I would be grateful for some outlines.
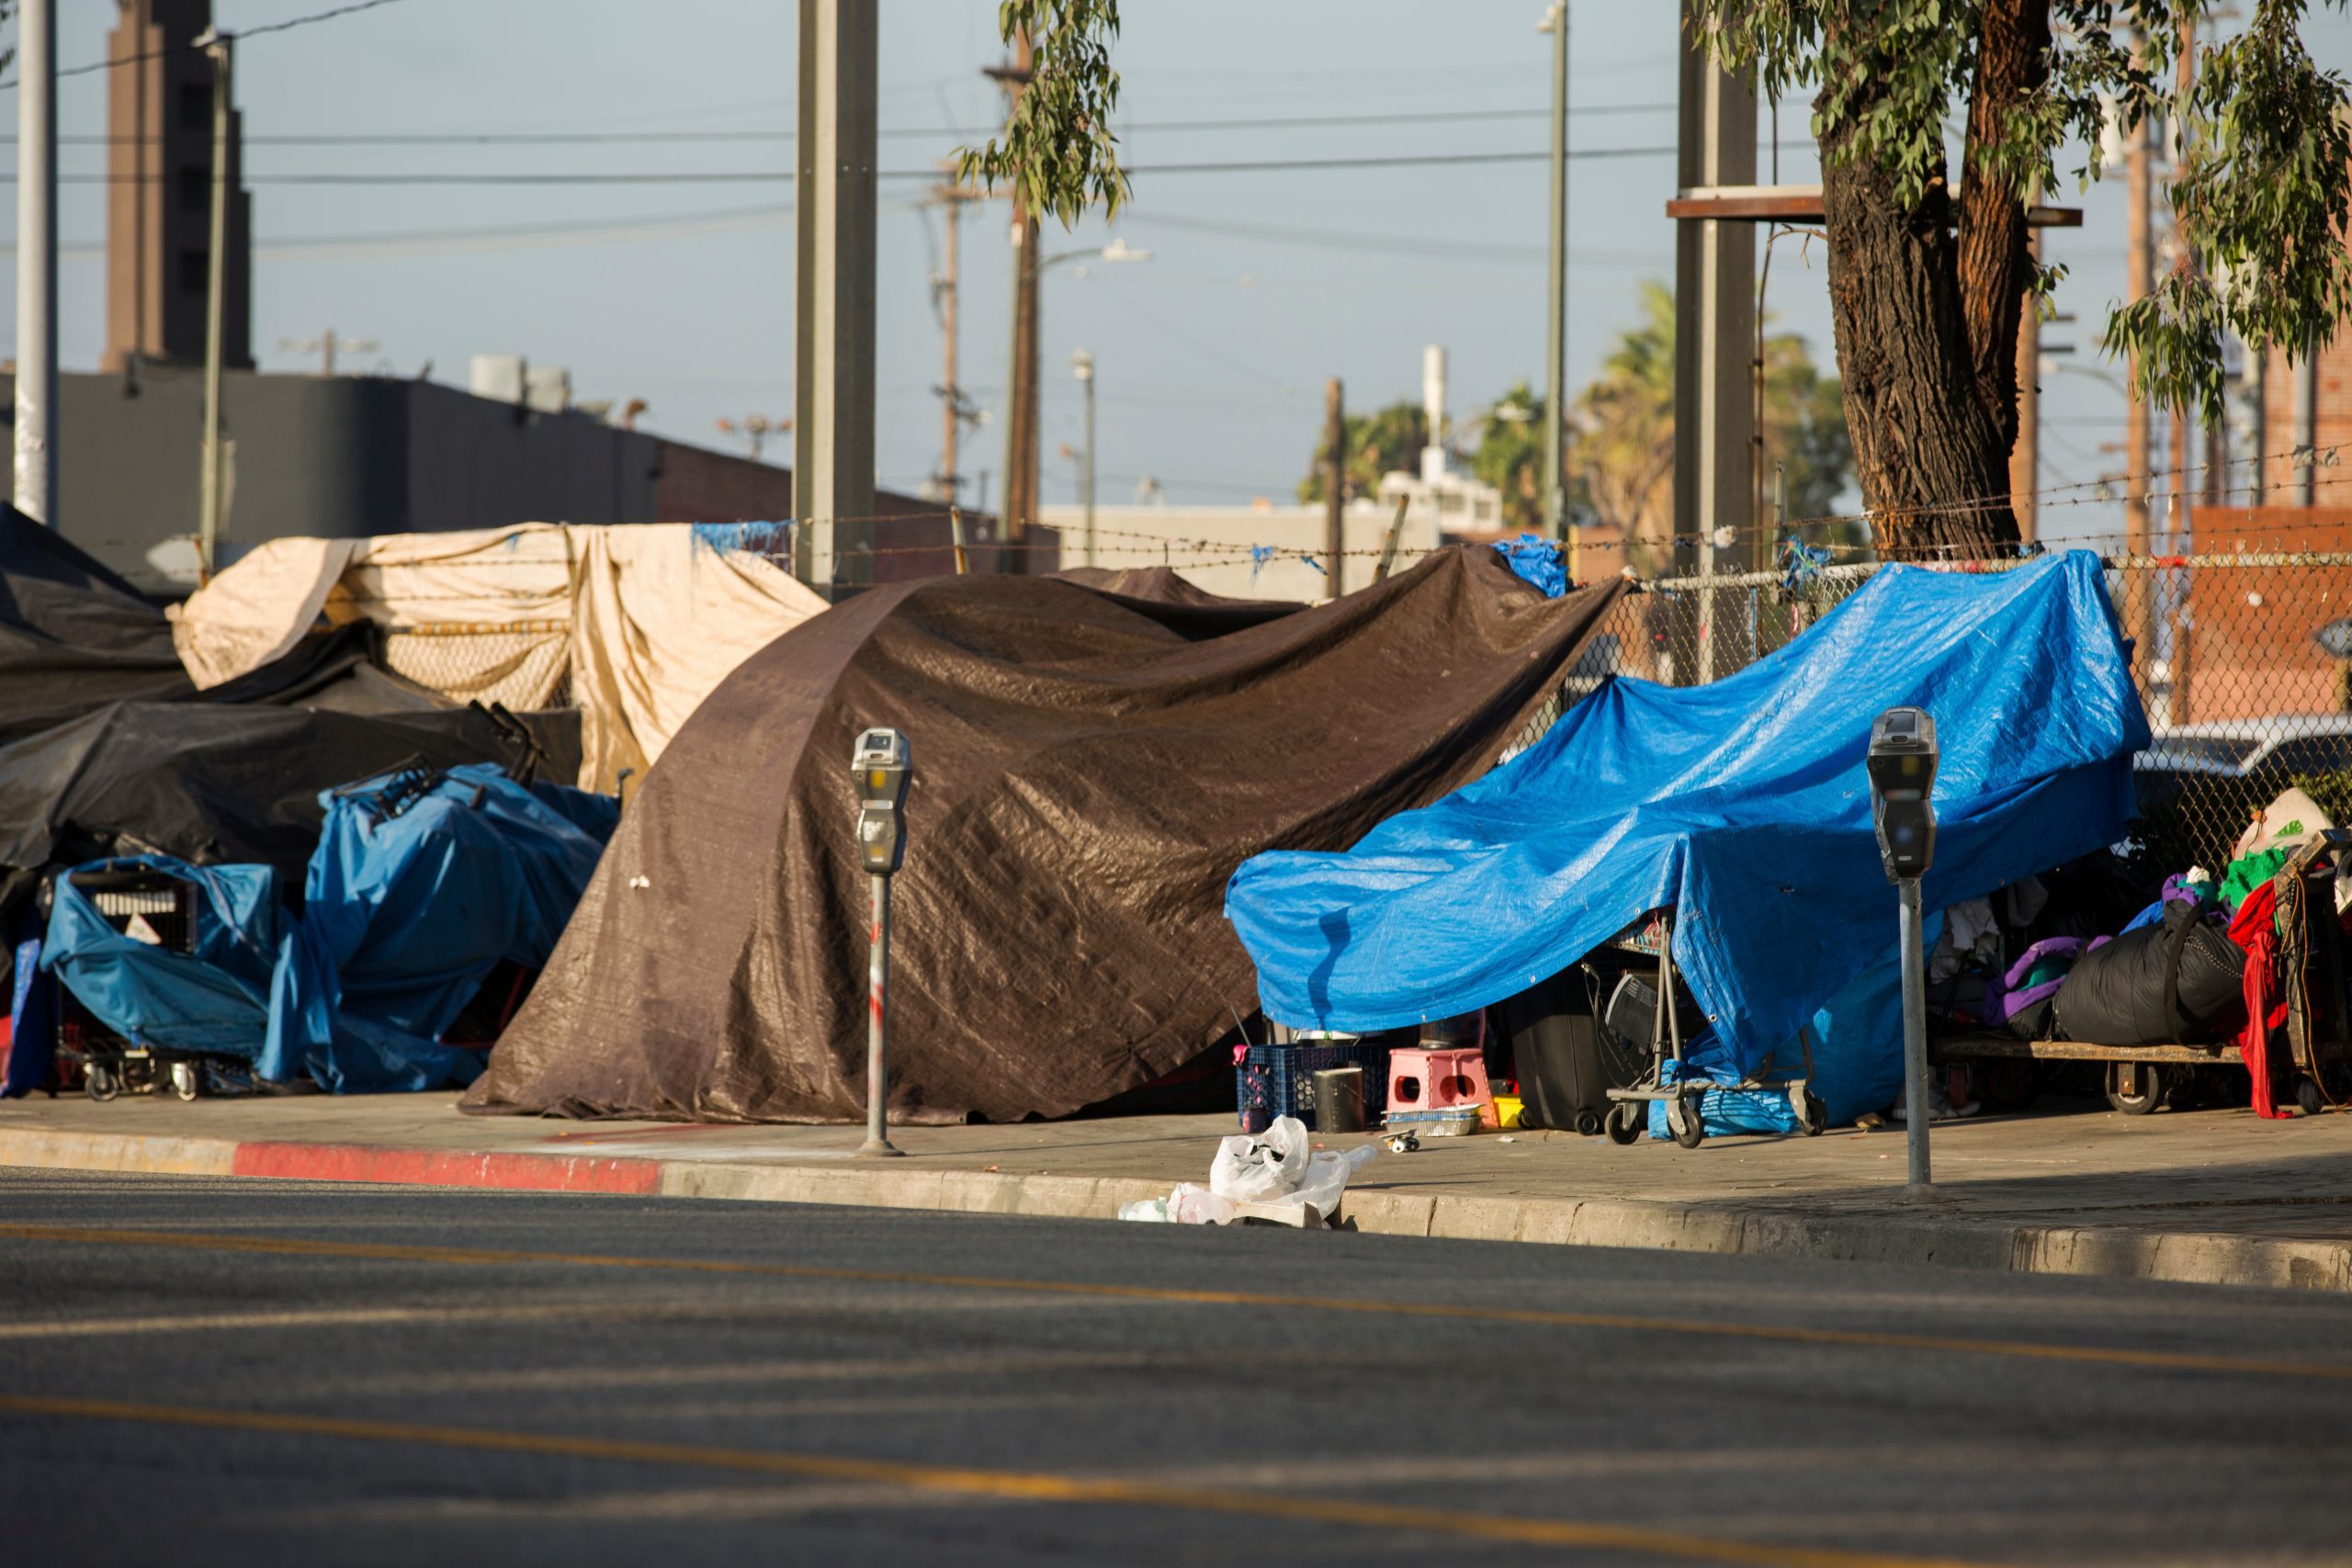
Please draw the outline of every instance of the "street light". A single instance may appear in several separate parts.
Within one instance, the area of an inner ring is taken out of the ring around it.
[[[1553,0],[1537,29],[1552,38],[1553,94],[1550,152],[1551,175],[1548,238],[1546,362],[1546,426],[1543,448],[1544,469],[1542,496],[1545,533],[1568,546],[1567,572],[1573,581],[1577,566],[1574,546],[1566,523],[1564,493],[1562,437],[1566,393],[1566,237],[1567,215],[1566,117],[1568,86],[1569,0]]]
[[[1091,258],[1116,265],[1148,263],[1155,253],[1132,247],[1116,236],[1102,246],[1076,249],[1039,258],[1035,264],[1016,269],[1016,305],[1012,321],[1012,344],[1009,355],[1005,525],[1010,537],[1015,536],[1027,519],[1013,515],[1022,486],[1017,477],[1033,472],[1037,439],[1035,411],[1035,364],[1023,354],[1023,310],[1018,300],[1046,271],[1063,264]],[[1016,220],[1012,232],[1016,248],[1022,245],[1026,223]],[[1036,310],[1032,300],[1029,324],[1034,333]],[[1025,503],[1033,509],[1036,499],[1031,494]]]
[[[1071,355],[1073,373],[1084,390],[1084,437],[1085,461],[1081,472],[1083,520],[1083,564],[1091,569],[1096,563],[1095,490],[1096,465],[1094,360],[1090,352],[1080,349]]]

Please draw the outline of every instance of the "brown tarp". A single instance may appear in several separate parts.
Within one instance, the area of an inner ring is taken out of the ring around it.
[[[1387,816],[1430,801],[1490,766],[1567,670],[1621,591],[1616,581],[1546,601],[1487,549],[1454,548],[1346,599],[1272,618],[1101,592],[1072,581],[994,576],[934,579],[868,592],[789,632],[740,667],[691,717],[643,784],[537,987],[465,1102],[472,1111],[848,1122],[864,1117],[868,893],[853,849],[852,742],[869,725],[900,728],[912,750],[909,852],[893,892],[892,1118],[922,1122],[1065,1114],[1158,1077],[1203,1051],[1254,1006],[1254,971],[1221,912],[1225,883],[1241,861],[1265,849],[1343,850]]]

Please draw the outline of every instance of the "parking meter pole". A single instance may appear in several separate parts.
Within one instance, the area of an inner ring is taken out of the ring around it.
[[[888,977],[889,931],[889,877],[878,874],[869,876],[871,891],[871,933],[869,976],[869,1030],[867,1137],[857,1152],[862,1156],[896,1156],[904,1154],[890,1144],[887,1136],[888,1061]]]
[[[1938,1196],[1931,1183],[1929,1145],[1930,1118],[1926,1037],[1920,882],[1917,877],[1905,877],[1897,882],[1899,896],[1905,1111],[1907,1136],[1908,1182],[1904,1196],[1908,1201],[1934,1201]]]

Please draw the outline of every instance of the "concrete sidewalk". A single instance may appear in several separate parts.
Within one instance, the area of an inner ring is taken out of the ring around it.
[[[1935,1129],[1936,1176],[1951,1201],[1932,1210],[1898,1205],[1905,1158],[1900,1132],[1834,1132],[1817,1139],[1712,1137],[1696,1151],[1544,1132],[1430,1141],[1417,1154],[1377,1157],[1349,1192],[1345,1218],[1362,1231],[1432,1236],[1860,1259],[2248,1285],[2352,1290],[2352,1115],[2264,1123],[2244,1110],[2125,1117],[2100,1109],[1945,1123]],[[0,1102],[0,1165],[720,1198],[1106,1218],[1127,1200],[1162,1195],[1178,1180],[1204,1181],[1216,1138],[1235,1129],[1230,1116],[1156,1116],[1012,1125],[893,1129],[904,1160],[853,1160],[862,1128],[557,1122],[462,1116],[440,1095],[198,1100],[134,1096],[103,1105],[68,1097]]]

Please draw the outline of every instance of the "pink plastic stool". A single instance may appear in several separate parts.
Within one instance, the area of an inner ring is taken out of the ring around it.
[[[1430,1110],[1488,1104],[1492,1098],[1482,1050],[1419,1047],[1401,1047],[1391,1050],[1386,1109],[1390,1111]]]

